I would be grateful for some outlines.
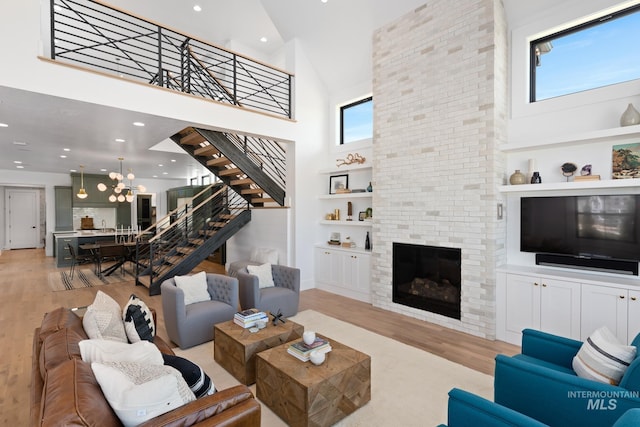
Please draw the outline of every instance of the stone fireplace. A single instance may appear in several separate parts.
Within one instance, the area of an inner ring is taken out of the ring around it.
[[[507,141],[508,38],[504,9],[500,0],[433,0],[377,30],[373,38],[373,89],[374,111],[373,170],[373,242],[371,284],[371,301],[374,306],[486,338],[495,338],[495,286],[498,266],[506,261],[506,220],[497,217],[497,205],[506,201],[498,190],[507,176],[505,155],[499,147]],[[419,271],[410,278],[406,277],[408,291],[401,299],[394,287],[394,275],[401,274],[393,266],[394,246],[396,242],[431,247],[460,248],[460,273],[448,274],[451,285],[431,279],[428,272]],[[429,294],[429,306],[439,308],[430,310],[405,304],[407,300],[415,300],[415,294]],[[442,301],[458,299],[460,307],[447,314],[442,307]],[[458,286],[461,294],[452,294]]]
[[[393,292],[393,302],[439,314],[455,319],[460,319],[461,283],[461,249],[399,243],[393,242],[393,280],[392,284]]]

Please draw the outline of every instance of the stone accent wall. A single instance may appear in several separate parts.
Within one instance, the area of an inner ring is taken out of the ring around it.
[[[506,220],[497,220],[497,205],[502,199],[497,190],[505,178],[505,159],[497,147],[506,140],[507,88],[507,30],[504,9],[500,0],[434,0],[376,31],[373,40],[374,82],[373,205],[372,304],[376,306],[491,339],[495,338],[495,295],[496,267],[505,261]],[[462,316],[461,321],[392,303],[392,244],[399,242],[462,248]]]

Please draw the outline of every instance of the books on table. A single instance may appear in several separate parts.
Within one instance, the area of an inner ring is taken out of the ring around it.
[[[294,342],[288,346],[288,353],[302,361],[305,362],[310,360],[310,354],[314,351],[318,351],[323,353],[327,353],[331,351],[331,347],[330,343],[326,340],[320,337],[316,337],[315,341],[310,345],[305,344],[302,340]]]
[[[266,313],[253,308],[254,309],[249,309],[238,312],[234,315],[234,323],[244,328],[250,328],[256,325],[257,321],[269,321],[268,317]]]

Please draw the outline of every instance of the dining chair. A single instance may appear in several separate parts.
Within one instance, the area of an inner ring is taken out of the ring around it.
[[[71,266],[69,274],[70,279],[72,280],[74,276],[75,266],[81,264],[89,263],[95,261],[95,258],[91,255],[78,255],[75,250],[73,246],[68,242],[67,248],[71,257]]]

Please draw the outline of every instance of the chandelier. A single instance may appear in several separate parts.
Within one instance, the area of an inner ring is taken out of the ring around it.
[[[113,192],[109,197],[109,202],[122,202],[126,201],[130,203],[133,201],[134,194],[134,190],[145,193],[146,189],[143,185],[134,186],[133,183],[135,176],[130,168],[126,176],[123,175],[122,162],[124,160],[123,156],[118,158],[120,165],[119,172],[109,172],[108,177],[112,180],[117,182],[110,185]],[[107,190],[108,186],[103,183],[99,183],[97,187],[99,191],[103,192]],[[124,183],[125,178],[129,181],[128,185]]]

